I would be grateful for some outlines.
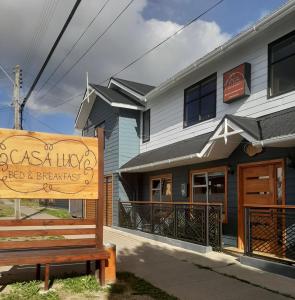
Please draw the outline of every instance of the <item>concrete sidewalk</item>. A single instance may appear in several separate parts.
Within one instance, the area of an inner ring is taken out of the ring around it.
[[[118,270],[132,272],[150,282],[154,285],[181,299],[215,300],[220,299],[232,300],[267,299],[272,300],[295,299],[295,280],[242,265],[232,256],[214,252],[206,255],[199,255],[194,252],[185,250],[114,229],[105,227],[104,235],[105,243],[109,242],[117,245]]]

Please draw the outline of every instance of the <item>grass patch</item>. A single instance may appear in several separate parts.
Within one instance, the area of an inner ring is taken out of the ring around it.
[[[42,210],[42,213],[44,213],[54,216],[58,218],[65,219],[72,218],[70,213],[67,210],[63,209],[56,209],[50,208],[46,208]]]
[[[14,207],[10,205],[6,205],[2,203],[0,203],[0,217],[10,217],[14,216],[15,212],[14,211]]]
[[[39,200],[23,199],[21,201],[21,205],[24,206],[35,208],[39,208],[40,206]]]
[[[42,282],[40,281],[29,281],[31,282],[17,283],[11,285],[8,293],[2,293],[0,297],[1,300],[22,300],[26,299],[31,300],[61,300],[61,299],[57,293],[58,292],[52,291],[47,292],[49,293],[44,294],[40,294],[39,292],[42,288]]]
[[[57,283],[62,285],[63,289],[78,294],[76,293],[95,292],[102,290],[102,289],[97,282],[95,277],[90,275],[86,276],[84,276],[69,278],[57,280]]]
[[[55,300],[106,299],[112,300],[127,299],[147,299],[147,297],[158,300],[177,300],[177,298],[170,295],[142,279],[128,272],[123,272],[121,273],[117,273],[117,281],[116,283],[103,288],[98,284],[94,275],[81,276],[62,279],[58,279],[53,282],[53,289],[45,294],[40,293],[43,289],[43,282],[39,281],[33,281],[22,283],[17,283],[9,285],[0,295],[0,300]],[[68,275],[73,276],[74,274]]]

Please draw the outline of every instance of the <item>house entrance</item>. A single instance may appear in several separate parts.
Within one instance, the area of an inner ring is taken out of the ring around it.
[[[238,245],[239,249],[244,249],[245,242],[244,231],[245,227],[244,210],[245,205],[253,207],[258,206],[265,205],[265,207],[273,205],[283,205],[285,200],[284,197],[284,167],[283,160],[273,160],[275,161],[258,162],[260,163],[243,164],[238,166],[238,192],[239,198],[238,221]],[[273,249],[276,249],[278,240],[276,236],[278,233],[278,227],[279,225],[275,216],[270,215],[266,218],[260,218],[259,215],[255,215],[256,220],[252,220],[252,238],[254,247],[259,245],[260,248],[267,248],[270,253],[274,253]]]

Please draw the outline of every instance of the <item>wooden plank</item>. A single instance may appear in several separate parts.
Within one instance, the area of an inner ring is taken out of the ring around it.
[[[66,246],[70,247],[79,246],[77,247],[90,246],[94,246],[96,240],[92,238],[87,238],[83,239],[69,239],[61,240],[63,239],[55,240],[46,240],[24,241],[6,241],[0,242],[0,249],[2,250],[7,249],[32,249],[41,248],[62,247],[66,247]],[[64,253],[68,250],[64,249]]]
[[[74,225],[72,226],[79,225],[94,225],[96,224],[94,219],[30,219],[32,220],[26,219],[22,219],[24,220],[0,220],[0,226],[47,226],[68,225]]]
[[[24,251],[9,251],[0,253],[0,266],[17,265],[26,265],[40,263],[38,264],[54,263],[58,263],[69,262],[67,263],[76,262],[91,260],[107,259],[111,256],[105,249],[89,248],[78,248],[74,249],[67,249],[65,252],[65,249],[55,249],[47,250],[44,249]]]
[[[78,136],[51,134],[27,131],[0,129],[0,145],[1,165],[2,171],[0,177],[0,198],[27,198],[32,199],[36,198],[55,199],[98,199],[97,185],[98,177],[98,160],[103,158],[103,151],[97,151],[97,139]]]
[[[77,235],[94,234],[95,232],[95,228],[79,228],[75,229],[42,229],[38,230],[34,229],[30,230],[14,230],[4,231],[0,230],[0,238],[11,237],[16,237],[37,236],[54,236],[59,235],[57,236],[68,235]]]
[[[50,266],[49,264],[45,264],[45,268],[44,279],[44,289],[46,292],[49,288],[49,282],[50,270]]]
[[[251,180],[245,180],[244,185],[245,192],[270,192],[270,180],[268,179],[253,179]]]

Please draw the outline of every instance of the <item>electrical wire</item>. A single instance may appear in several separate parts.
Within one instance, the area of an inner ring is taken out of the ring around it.
[[[188,22],[169,36],[167,37],[159,43],[154,46],[143,53],[131,62],[125,66],[120,70],[112,75],[101,82],[99,83],[102,84],[106,82],[113,77],[115,77],[139,61],[147,55],[165,43],[191,25],[203,16],[221,4],[225,0],[220,0],[199,15]]]
[[[76,0],[75,4],[72,9],[66,21],[61,30],[52,47],[46,59],[41,68],[34,81],[32,85],[20,106],[21,113],[21,117],[24,109],[24,108],[30,96],[38,82],[44,71],[49,61],[60,41],[62,37],[73,17],[81,2],[81,0]]]
[[[106,28],[101,34],[99,34],[92,44],[86,49],[83,53],[74,63],[50,88],[46,93],[39,98],[39,100],[44,98],[48,93],[49,91],[57,86],[73,69],[89,52],[97,43],[108,31],[116,22],[121,16],[129,7],[134,1],[135,0],[131,0],[124,8],[116,17]]]
[[[75,48],[79,42],[83,37],[92,25],[93,24],[104,9],[110,0],[106,0],[103,5],[92,19],[84,30],[81,34],[76,40],[73,45],[56,67],[53,71],[48,77],[39,89],[38,92],[39,93],[46,85],[49,81],[54,75],[67,58],[72,52]]]

